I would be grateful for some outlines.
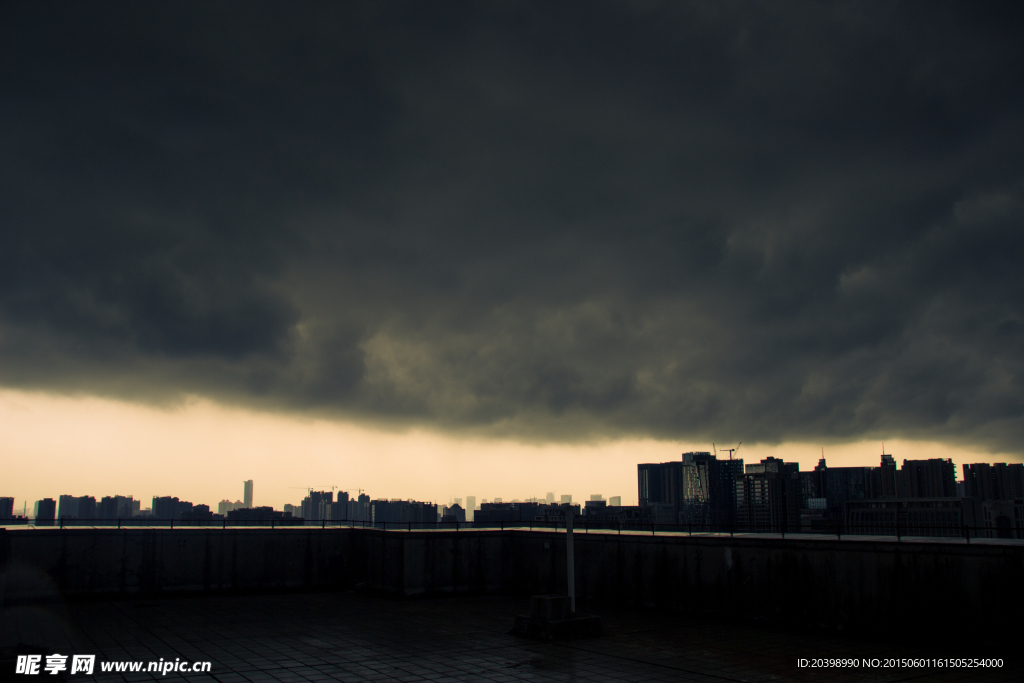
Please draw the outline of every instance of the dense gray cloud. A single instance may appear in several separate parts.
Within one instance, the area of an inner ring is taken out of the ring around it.
[[[5,4],[0,29],[0,385],[165,402],[189,393],[264,408],[535,439],[623,435],[752,441],[916,437],[1024,451],[1024,178],[1024,56],[1020,4],[585,3],[337,3],[302,13],[281,5]]]

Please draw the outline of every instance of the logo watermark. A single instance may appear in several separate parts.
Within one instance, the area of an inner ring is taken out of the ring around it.
[[[96,669],[96,655],[64,655],[60,654],[46,655],[37,654],[33,655],[18,655],[15,667],[15,675],[56,675],[60,673],[92,675]],[[105,673],[157,673],[164,675],[171,673],[211,673],[212,663],[208,661],[199,661],[191,662],[177,657],[174,661],[162,659],[155,661],[118,661],[100,662],[99,671]]]

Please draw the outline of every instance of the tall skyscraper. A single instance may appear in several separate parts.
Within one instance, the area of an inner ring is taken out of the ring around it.
[[[621,496],[613,496],[609,498],[608,503],[609,506],[614,506],[616,507],[621,506]]]
[[[253,481],[252,479],[244,481],[244,489],[243,500],[245,508],[252,508],[253,504]]]
[[[466,496],[466,521],[473,521],[474,517],[474,512],[476,508],[476,496]]]
[[[560,504],[572,504],[572,494],[564,494],[560,496]]]
[[[546,497],[546,502],[550,505],[554,503],[554,499],[555,495],[553,492],[547,492]]]
[[[14,499],[13,497],[0,497],[0,519],[9,519],[13,517]]]

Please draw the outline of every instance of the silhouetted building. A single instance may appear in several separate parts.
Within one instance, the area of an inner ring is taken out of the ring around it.
[[[159,521],[172,521],[181,520],[183,515],[190,513],[193,506],[191,502],[185,501],[181,501],[176,497],[154,497],[152,500],[151,510],[154,518]]]
[[[638,464],[638,499],[641,507],[656,504],[663,504],[671,506],[675,511],[673,522],[677,521],[682,501],[682,490],[683,486],[682,471],[683,465],[682,461],[674,462]]]
[[[226,516],[228,512],[236,509],[240,509],[247,507],[243,501],[238,501],[232,502],[226,499],[218,502],[218,514],[222,516]]]
[[[370,497],[366,494],[359,494],[357,498],[349,501],[349,520],[358,522],[371,521],[371,504]]]
[[[464,508],[456,502],[454,505],[446,507],[442,510],[442,514],[441,521],[450,523],[455,522],[466,522],[466,512]]]
[[[963,464],[964,494],[967,496],[987,500],[1010,500],[1018,498],[1024,498],[1024,464],[989,463]]]
[[[859,501],[851,501],[846,504],[846,523],[843,531],[850,534],[883,535],[933,536],[957,537],[965,535],[964,526],[978,526],[981,521],[981,504],[976,499],[949,497],[921,498],[875,499]]]
[[[810,497],[803,500],[800,512],[800,531],[814,533],[833,532],[839,521],[828,516],[827,499]]]
[[[97,502],[97,518],[101,520],[113,520],[118,519],[118,505],[117,496],[104,496]]]
[[[532,521],[539,516],[543,516],[549,508],[545,503],[529,502],[511,502],[507,503],[495,502],[482,504],[480,510],[476,511],[474,521],[477,525],[511,522],[527,522]]]
[[[838,524],[844,520],[846,502],[877,498],[875,483],[878,479],[877,471],[881,468],[859,467],[828,467],[825,458],[821,458],[812,472],[799,472],[800,490],[798,506],[801,510],[820,509],[810,507],[808,500],[813,499],[822,499],[826,500],[824,517]],[[895,465],[887,466],[883,459],[883,468],[887,476],[895,473]],[[892,490],[895,491],[895,479],[892,479]],[[810,516],[821,517],[819,513]]]
[[[243,492],[243,504],[245,508],[253,508],[253,480],[250,479],[243,482],[244,487]]]
[[[295,517],[290,513],[274,510],[270,505],[252,508],[241,508],[229,511],[226,518],[227,524],[243,525],[247,523],[258,524],[269,523],[294,524],[301,525],[304,520]]]
[[[903,488],[899,493],[900,497],[915,498],[956,497],[956,486],[955,467],[951,459],[905,460],[899,473],[903,475],[897,479],[897,488]]]
[[[878,498],[895,498],[898,494],[898,481],[896,465],[894,457],[890,454],[882,453],[880,466],[872,471],[872,493],[871,497]]]
[[[322,517],[323,520],[336,522],[349,521],[349,507],[347,499],[343,501],[339,500],[332,503],[321,503]]]
[[[208,505],[202,504],[192,505],[191,509],[184,511],[180,514],[181,521],[204,522],[209,522],[213,520],[214,515]]]
[[[8,520],[14,517],[13,511],[14,501],[14,497],[0,497],[0,519]]]
[[[620,506],[605,505],[588,507],[584,516],[580,523],[589,528],[618,528],[622,529],[639,528],[648,528],[656,521],[652,512],[655,506],[642,507],[638,506]]]
[[[37,502],[34,504],[33,513],[34,524],[38,526],[45,525],[52,525],[56,517],[56,501],[50,498],[46,498]]]
[[[737,479],[743,475],[743,459],[720,460],[709,452],[692,452],[682,454],[682,501],[678,522],[692,529],[696,527],[701,530],[724,531],[735,523],[737,504]]]
[[[1024,539],[1024,499],[1020,498],[1014,499],[988,500],[982,500],[983,525],[988,528],[984,534],[986,537]]]
[[[325,510],[323,505],[333,503],[333,492],[327,491],[310,491],[306,498],[302,502],[302,517],[307,520],[318,521],[324,519]]]
[[[133,496],[124,496],[116,495],[114,496],[104,496],[96,505],[96,519],[104,520],[129,519],[134,516],[139,509],[136,503],[141,501],[134,501]]]
[[[402,500],[373,500],[371,504],[371,520],[374,524],[389,523],[404,523],[421,524],[426,523],[432,528],[438,520],[437,506],[431,503]]]
[[[756,464],[746,465],[744,474],[737,478],[737,528],[752,531],[765,531],[778,532],[795,531],[799,528],[800,514],[800,484],[798,463],[786,463],[777,458],[769,457]]]
[[[585,502],[583,513],[585,517],[592,514],[597,514],[607,506],[607,501],[590,499],[592,500]]]
[[[77,507],[77,518],[80,520],[94,520],[97,516],[97,502],[94,496],[82,496],[78,498]]]
[[[58,499],[57,518],[61,520],[77,520],[79,517],[79,497],[71,495],[60,495]]]
[[[672,526],[678,526],[680,513],[677,506],[669,503],[650,503],[641,507],[645,516],[650,519],[652,523],[661,526],[671,525]]]

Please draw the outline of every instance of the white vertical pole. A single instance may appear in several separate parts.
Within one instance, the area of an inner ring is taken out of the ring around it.
[[[573,514],[571,506],[569,506],[566,513],[567,553],[567,565],[568,593],[570,600],[570,609],[571,613],[575,613],[575,571],[573,541]]]

